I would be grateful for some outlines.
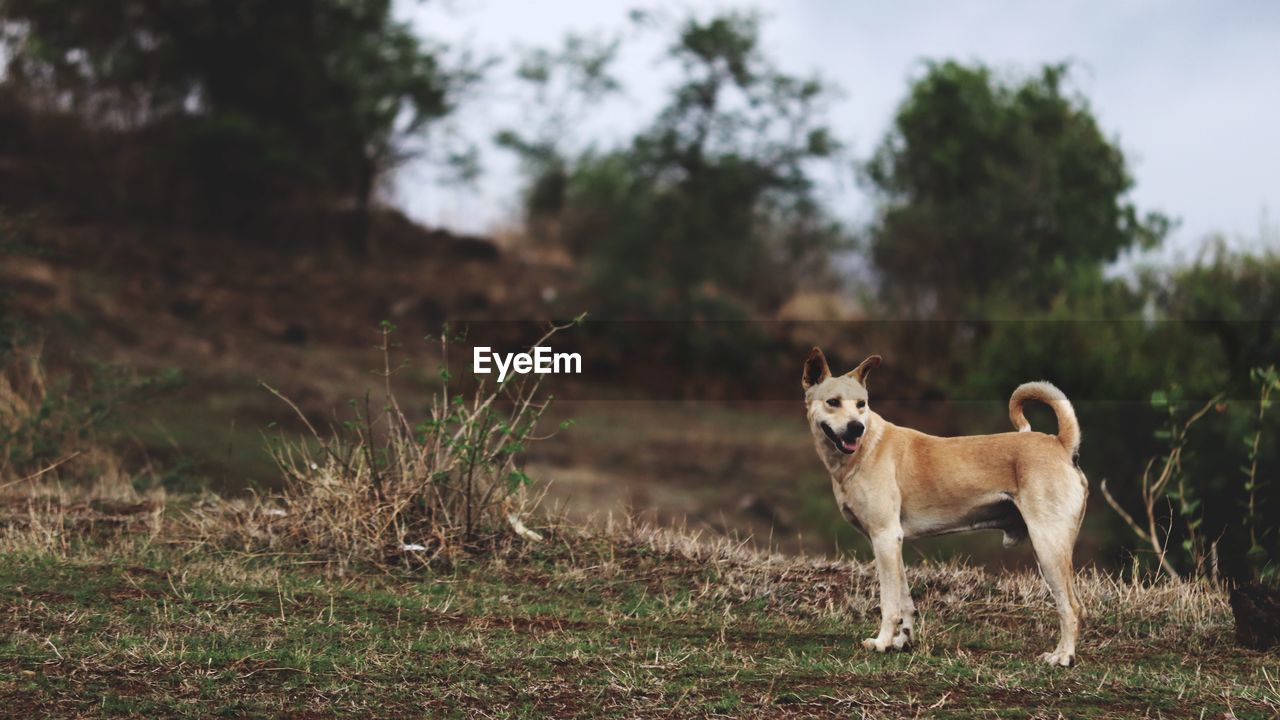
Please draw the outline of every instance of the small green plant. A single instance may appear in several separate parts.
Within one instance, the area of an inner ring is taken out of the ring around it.
[[[1256,579],[1273,579],[1277,574],[1277,568],[1269,563],[1269,554],[1263,543],[1274,528],[1262,524],[1263,516],[1259,501],[1260,490],[1264,491],[1265,479],[1259,477],[1258,468],[1267,411],[1270,407],[1272,393],[1280,388],[1280,374],[1273,365],[1264,368],[1254,368],[1249,376],[1258,389],[1258,402],[1251,435],[1243,438],[1247,453],[1247,464],[1240,469],[1245,478],[1244,489],[1247,494],[1244,522],[1248,529],[1250,546],[1247,555],[1251,571]]]
[[[1166,453],[1149,460],[1142,474],[1139,488],[1142,501],[1143,520],[1135,519],[1111,494],[1104,479],[1100,485],[1105,499],[1141,541],[1152,549],[1163,571],[1174,580],[1182,577],[1170,559],[1171,551],[1169,544],[1174,522],[1181,521],[1180,555],[1195,576],[1218,580],[1217,553],[1218,539],[1208,540],[1203,529],[1205,514],[1202,502],[1209,493],[1203,482],[1196,483],[1184,469],[1185,452],[1191,427],[1213,410],[1224,411],[1227,407],[1220,392],[1193,412],[1186,414],[1186,401],[1180,389],[1153,392],[1151,405],[1165,413],[1166,424],[1155,432],[1155,437],[1167,443]],[[1243,477],[1241,526],[1247,533],[1246,562],[1254,581],[1274,579],[1280,572],[1272,563],[1268,545],[1275,533],[1275,525],[1267,521],[1263,501],[1270,489],[1264,476],[1259,470],[1268,411],[1275,391],[1280,388],[1280,374],[1273,365],[1252,370],[1249,377],[1257,391],[1257,403],[1250,417],[1248,429],[1240,439],[1245,448],[1245,462],[1239,469]],[[1169,524],[1161,526],[1166,506],[1171,517]]]
[[[1169,559],[1168,539],[1172,529],[1162,531],[1158,520],[1162,503],[1170,503],[1185,526],[1185,535],[1181,547],[1198,574],[1203,574],[1209,554],[1200,531],[1203,520],[1200,498],[1194,484],[1190,483],[1183,469],[1182,460],[1191,427],[1221,403],[1222,394],[1216,395],[1194,412],[1184,417],[1185,399],[1180,388],[1175,387],[1167,391],[1155,391],[1150,398],[1152,407],[1165,412],[1165,425],[1154,432],[1155,438],[1167,442],[1167,450],[1163,455],[1150,458],[1143,471],[1139,484],[1145,519],[1145,527],[1124,509],[1110,492],[1105,479],[1101,482],[1101,489],[1107,502],[1122,518],[1140,540],[1151,547],[1163,571],[1172,579],[1181,579],[1180,575]]]

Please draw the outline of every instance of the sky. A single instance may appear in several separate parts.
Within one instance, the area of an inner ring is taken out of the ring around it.
[[[1260,2],[865,2],[830,0],[762,0],[748,4],[690,0],[642,4],[610,0],[448,0],[433,2],[398,0],[395,10],[426,37],[499,59],[483,89],[469,98],[452,121],[454,131],[480,145],[483,173],[472,188],[447,187],[431,162],[415,160],[395,179],[392,200],[418,221],[473,233],[489,233],[518,225],[520,176],[514,158],[491,143],[495,131],[528,123],[529,111],[510,81],[520,48],[557,47],[566,33],[626,32],[628,11],[639,6],[672,17],[751,7],[762,11],[764,51],[785,71],[803,76],[815,72],[842,89],[829,114],[830,125],[858,159],[868,156],[884,135],[911,80],[922,75],[925,60],[950,58],[982,62],[1013,78],[1049,62],[1072,61],[1076,88],[1085,96],[1105,133],[1120,143],[1136,181],[1131,197],[1141,211],[1158,210],[1180,220],[1163,253],[1172,258],[1190,258],[1208,235],[1219,233],[1240,247],[1280,241],[1280,135],[1280,3]],[[669,39],[649,32],[630,39],[614,70],[627,89],[623,96],[596,109],[569,144],[606,146],[629,137],[655,114],[676,79],[656,62]],[[872,216],[871,198],[857,182],[828,177],[823,191],[834,212],[855,227]]]

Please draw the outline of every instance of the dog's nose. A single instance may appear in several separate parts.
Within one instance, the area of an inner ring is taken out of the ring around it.
[[[856,421],[851,421],[846,428],[845,435],[853,439],[857,439],[864,433],[865,429],[864,425],[860,422]]]

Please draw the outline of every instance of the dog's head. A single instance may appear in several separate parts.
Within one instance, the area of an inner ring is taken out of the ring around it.
[[[815,346],[805,361],[802,379],[809,422],[816,432],[821,432],[837,451],[845,455],[854,455],[861,446],[870,413],[867,380],[868,373],[882,362],[879,355],[871,355],[853,370],[843,375],[833,377],[823,352]]]

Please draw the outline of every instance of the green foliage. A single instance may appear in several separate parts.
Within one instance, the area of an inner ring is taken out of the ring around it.
[[[112,0],[71,6],[52,0],[1,0],[0,35],[11,54],[7,83],[115,128],[163,128],[176,132],[176,164],[201,178],[214,210],[261,210],[264,203],[287,203],[297,191],[326,193],[367,205],[378,177],[404,158],[408,140],[451,111],[458,91],[476,76],[471,68],[445,69],[439,49],[424,45],[407,24],[393,20],[390,0],[304,0],[300,2],[225,3],[214,0],[159,2]],[[249,207],[227,207],[232,199]]]
[[[1250,374],[1257,397],[1256,406],[1239,408],[1252,414],[1246,423],[1233,422],[1221,392],[1192,413],[1186,395],[1178,385],[1151,393],[1151,406],[1165,418],[1165,424],[1154,432],[1155,439],[1167,447],[1161,458],[1152,458],[1141,476],[1140,491],[1144,506],[1144,519],[1138,522],[1118,503],[1103,482],[1103,495],[1141,540],[1153,549],[1163,569],[1173,578],[1185,573],[1217,580],[1225,570],[1228,577],[1274,580],[1280,571],[1270,560],[1275,554],[1277,529],[1264,512],[1272,486],[1266,479],[1269,470],[1259,463],[1267,447],[1262,441],[1267,435],[1266,417],[1273,391],[1280,390],[1280,377],[1274,366],[1253,369]],[[1245,462],[1239,470],[1244,482],[1219,482],[1220,477],[1205,470],[1225,464],[1243,455]],[[1190,428],[1214,410],[1228,422],[1201,425],[1194,436]],[[1238,514],[1240,521],[1223,524],[1209,512],[1216,504],[1218,513]],[[1195,462],[1195,446],[1211,451],[1210,463]],[[1225,448],[1213,441],[1223,436],[1243,443],[1243,453],[1236,442],[1228,442]],[[1162,515],[1167,505],[1169,521]],[[1246,413],[1235,412],[1237,421]]]
[[[1187,400],[1181,387],[1175,384],[1168,391],[1158,390],[1152,393],[1151,402],[1153,409],[1164,414],[1165,424],[1154,432],[1155,440],[1169,444],[1162,472],[1162,481],[1155,495],[1164,495],[1181,521],[1183,533],[1180,549],[1185,564],[1195,569],[1198,574],[1209,572],[1205,565],[1209,552],[1203,537],[1203,488],[1198,487],[1188,476],[1182,462],[1191,426],[1221,401],[1217,395],[1195,413],[1188,413]]]
[[[1219,242],[1197,261],[1150,277],[1155,305],[1178,332],[1164,346],[1187,359],[1167,372],[1179,375],[1203,397],[1212,391],[1223,390],[1228,398],[1226,410],[1218,421],[1204,425],[1191,440],[1185,466],[1199,496],[1204,499],[1202,513],[1206,537],[1216,539],[1223,574],[1236,578],[1270,576],[1276,569],[1269,560],[1280,556],[1280,543],[1272,513],[1264,511],[1280,500],[1280,488],[1265,481],[1280,469],[1280,459],[1274,453],[1276,432],[1275,417],[1268,415],[1270,370],[1280,356],[1280,332],[1275,318],[1280,317],[1280,258],[1273,251],[1254,254],[1229,251]]]
[[[520,154],[532,178],[527,196],[531,226],[543,228],[580,263],[588,295],[597,315],[635,318],[735,318],[776,309],[789,295],[803,274],[816,285],[829,278],[824,261],[845,237],[815,199],[811,163],[834,158],[839,148],[821,118],[830,89],[818,79],[794,77],[778,71],[760,49],[758,17],[748,14],[729,14],[682,24],[666,60],[680,69],[680,80],[660,114],[626,146],[603,150],[588,148],[569,158],[548,136],[526,138],[511,130],[499,137],[502,144]],[[587,52],[572,41],[565,52],[522,65],[522,77],[541,88],[558,72],[592,102],[617,88],[606,70],[617,44],[606,44]]]
[[[1275,321],[1280,317],[1280,256],[1274,249],[1259,253],[1233,252],[1219,239],[1209,245],[1204,254],[1193,263],[1147,274],[1147,282],[1152,285],[1153,300],[1168,318],[1186,321],[1202,342],[1204,354],[1211,353],[1219,387],[1228,383],[1232,393],[1243,393],[1251,386],[1250,373],[1255,368],[1264,368],[1280,359],[1280,336]]]
[[[947,62],[931,64],[898,110],[893,128],[865,169],[866,178],[881,197],[880,216],[871,231],[871,256],[881,276],[885,297],[907,310],[952,317],[978,311],[990,296],[999,296],[1024,311],[1047,308],[1071,288],[1082,269],[1094,274],[1128,248],[1152,248],[1164,238],[1170,221],[1154,213],[1144,217],[1124,198],[1133,184],[1122,150],[1103,134],[1084,99],[1069,92],[1069,67],[1062,65],[1046,66],[1039,75],[1011,83],[1000,81],[988,67]]]

